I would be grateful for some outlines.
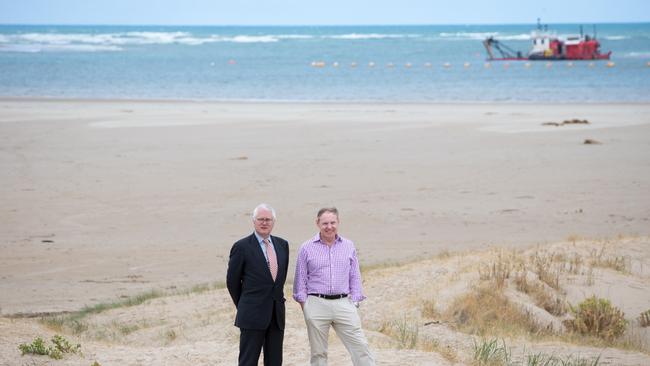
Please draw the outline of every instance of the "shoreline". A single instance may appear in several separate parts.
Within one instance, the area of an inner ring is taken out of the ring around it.
[[[646,101],[568,101],[564,102],[548,101],[432,101],[386,101],[372,100],[368,101],[324,100],[241,100],[179,99],[115,98],[71,98],[32,96],[27,97],[15,96],[0,96],[0,102],[32,102],[55,103],[96,103],[101,104],[122,103],[147,104],[168,103],[175,104],[242,105],[279,105],[284,106],[293,104],[297,105],[316,106],[320,105],[383,106],[387,105],[420,106],[468,105],[486,106],[490,105],[503,106],[542,106],[593,105],[612,105],[639,106],[650,105],[650,100]]]

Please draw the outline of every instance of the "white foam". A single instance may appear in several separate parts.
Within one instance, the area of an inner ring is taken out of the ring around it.
[[[235,37],[231,39],[216,36],[212,36],[200,38],[196,37],[192,37],[190,33],[184,32],[128,32],[124,33],[102,33],[98,34],[78,33],[33,33],[4,35],[0,36],[0,43],[22,45],[69,45],[74,44],[118,46],[139,45],[172,44],[200,45],[206,43],[217,42],[225,40],[240,41],[246,42],[248,40]]]
[[[36,43],[32,44],[7,44],[0,45],[0,52],[13,52],[28,53],[51,52],[107,52],[122,51],[122,47],[107,45],[94,45],[72,44],[39,44]]]
[[[274,37],[276,37],[279,39],[312,39],[315,37],[311,35],[278,35]]]
[[[276,37],[271,35],[258,36],[239,35],[232,37],[223,38],[224,41],[228,41],[238,43],[268,43],[277,42],[280,40]]]
[[[415,35],[411,34],[409,35],[387,34],[378,34],[374,33],[366,34],[351,33],[351,34],[336,35],[322,36],[322,38],[336,39],[351,40],[376,39],[380,39],[403,38],[410,38],[419,37],[419,35]]]
[[[467,39],[484,39],[490,37],[495,37],[499,36],[497,32],[455,32],[451,33],[447,32],[443,32],[438,35],[443,38]]]
[[[482,40],[491,37],[501,40],[530,40],[531,38],[530,34],[503,35],[501,35],[497,32],[455,32],[451,33],[447,32],[443,32],[438,34],[441,38],[453,40]]]
[[[143,44],[160,44],[171,43],[190,38],[188,33],[176,32],[171,33],[165,32],[128,32],[126,33],[109,33],[97,34],[75,33],[32,33],[5,35],[2,39],[3,42],[23,43],[55,44],[55,45],[79,43],[84,44],[124,45]]]
[[[122,46],[166,44],[202,45],[208,43],[222,42],[245,43],[272,43],[284,40],[300,40],[317,38],[313,35],[303,34],[274,34],[250,35],[244,34],[228,36],[216,34],[200,37],[194,36],[188,32],[156,32],[143,31],[139,32],[96,33],[33,33],[0,35],[0,44],[29,45],[91,45]],[[325,38],[347,40],[380,39],[419,37],[419,35],[379,34],[363,34],[351,33],[351,34],[319,36]]]
[[[218,42],[249,43],[271,43],[283,40],[308,39],[314,38],[314,36],[301,34],[257,35],[242,35],[226,36],[214,34],[202,37],[196,37],[187,32],[144,32],[102,33],[97,34],[85,33],[33,33],[0,35],[0,45],[2,45],[2,51],[23,52],[64,51],[88,52],[99,51],[121,51],[123,46],[166,44],[180,44],[193,46]]]
[[[623,40],[630,39],[630,37],[628,36],[606,36],[602,39],[613,41],[618,40]]]
[[[629,58],[642,58],[647,59],[645,58],[650,58],[650,51],[643,51],[639,52],[632,52],[626,53],[618,57]]]
[[[503,36],[499,37],[499,39],[506,40],[517,40],[526,41],[531,40],[531,35],[529,34],[519,34],[517,35],[511,35]]]

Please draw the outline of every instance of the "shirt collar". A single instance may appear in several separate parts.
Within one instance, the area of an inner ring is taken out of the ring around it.
[[[263,245],[263,238],[255,231],[254,230],[254,234],[257,239],[258,243],[262,245]],[[269,235],[268,239],[271,244],[273,244],[272,240],[270,235]]]
[[[326,242],[321,240],[320,233],[321,232],[317,233],[315,237],[315,241],[321,243],[325,245],[327,245],[327,243]],[[340,235],[337,234],[335,238],[334,244],[340,243],[342,240],[340,236]]]

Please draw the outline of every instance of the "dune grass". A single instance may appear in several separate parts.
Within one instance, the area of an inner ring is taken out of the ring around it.
[[[494,338],[492,339],[483,339],[478,343],[475,339],[473,346],[473,360],[475,365],[482,366],[495,366],[508,365],[511,360],[511,352],[502,339],[500,344],[498,339]]]
[[[449,321],[460,331],[481,336],[509,336],[544,333],[548,332],[535,321],[531,315],[525,312],[518,306],[510,301],[504,294],[502,290],[484,284],[476,286],[469,292],[457,298],[443,315]]]
[[[482,339],[479,341],[474,340],[473,353],[473,364],[477,366],[513,366],[517,365],[528,366],[597,366],[600,362],[600,356],[593,358],[583,358],[570,355],[562,357],[541,352],[535,353],[529,353],[524,350],[522,355],[515,360],[512,352],[503,339],[491,338],[489,339]]]
[[[479,284],[473,287],[471,291],[457,298],[443,313],[443,317],[460,331],[481,336],[514,337],[523,336],[530,339],[566,342],[572,344],[599,347],[612,347],[650,354],[650,346],[643,336],[634,332],[620,311],[612,306],[607,299],[586,301],[573,307],[566,301],[562,284],[565,275],[581,275],[593,281],[593,272],[596,267],[612,269],[629,275],[630,259],[608,253],[609,248],[604,244],[599,250],[587,253],[578,251],[567,254],[540,249],[525,257],[514,250],[505,256],[502,251],[492,255],[486,264],[479,266]],[[531,297],[536,306],[558,319],[567,327],[566,331],[548,329],[537,323],[534,317],[523,308],[512,303],[505,294],[509,286]],[[638,323],[640,327],[648,323],[649,314],[638,316]],[[571,364],[592,364],[586,361],[563,360]],[[547,358],[550,365],[561,364],[557,358]]]
[[[608,268],[628,275],[631,271],[631,258],[628,256],[620,256],[609,254],[607,246],[603,245],[600,250],[592,250],[590,254],[590,264],[595,267]]]
[[[573,315],[573,319],[565,322],[572,331],[585,335],[598,337],[610,341],[619,338],[626,330],[628,323],[622,311],[611,304],[609,300],[593,296],[584,300],[576,306],[570,308]]]
[[[42,318],[41,322],[53,330],[64,332],[70,332],[76,335],[80,334],[88,330],[88,325],[83,319],[90,315],[96,314],[113,309],[135,306],[145,303],[147,301],[165,296],[164,292],[156,290],[151,290],[140,294],[113,302],[108,302],[96,304],[91,306],[87,306],[76,312],[60,315],[47,316]]]
[[[387,335],[396,340],[398,349],[414,349],[418,345],[419,329],[420,331],[419,319],[413,318],[405,315],[397,319],[384,321],[378,331]]]
[[[650,326],[650,309],[648,309],[640,314],[639,319],[639,323],[641,327],[646,327]]]
[[[209,284],[199,284],[189,288],[171,291],[151,290],[132,296],[120,299],[113,302],[106,302],[84,307],[78,311],[64,314],[44,316],[39,320],[44,324],[51,329],[60,332],[66,332],[78,335],[88,331],[89,325],[85,319],[89,316],[94,314],[98,314],[109,310],[137,306],[154,299],[172,296],[198,294],[225,287],[224,282],[216,282]],[[112,325],[121,335],[126,335],[138,330],[147,326],[147,324],[120,324],[116,323]]]

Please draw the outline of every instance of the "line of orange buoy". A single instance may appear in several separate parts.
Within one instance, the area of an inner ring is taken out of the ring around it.
[[[324,61],[312,61],[311,66],[315,68],[322,68],[327,67],[327,63]],[[508,69],[515,64],[508,62],[496,62],[497,65],[501,65],[504,69]],[[559,63],[552,62],[548,61],[543,65],[549,69],[556,65],[562,65]],[[608,68],[612,68],[616,66],[615,62],[609,60],[604,66]],[[576,66],[576,63],[570,61],[565,63],[564,64],[566,68],[572,68]],[[452,68],[453,64],[449,62],[445,62],[440,65],[446,69]],[[415,63],[407,62],[402,65],[406,68],[411,68],[415,67]],[[394,62],[387,62],[384,67],[393,68],[397,66]],[[533,62],[526,62],[522,64],[526,69],[533,67]],[[349,68],[355,68],[360,65],[356,62],[349,62]],[[493,63],[488,61],[484,63],[484,68],[492,68]],[[366,67],[373,68],[378,65],[371,60]],[[461,65],[466,69],[471,67],[471,62],[465,62]],[[337,68],[342,65],[336,61],[331,63],[332,67]],[[596,67],[596,62],[588,62],[587,67],[592,68]],[[433,67],[432,63],[426,62],[422,67],[429,68]],[[229,60],[229,65],[234,65],[237,63],[233,60]],[[650,68],[650,60],[645,65]],[[209,65],[214,66],[214,62]]]

